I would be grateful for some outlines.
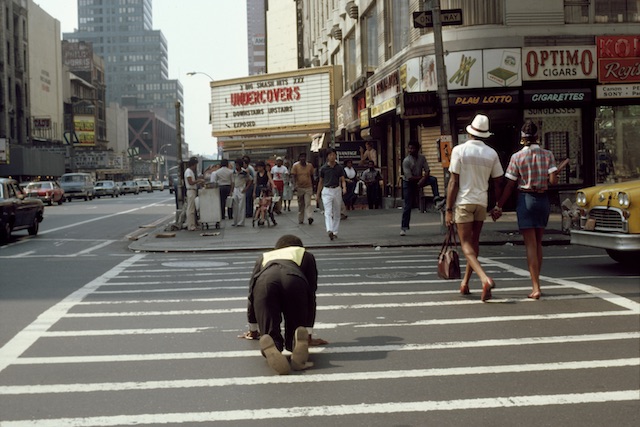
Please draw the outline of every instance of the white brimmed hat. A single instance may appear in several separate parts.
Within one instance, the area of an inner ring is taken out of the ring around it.
[[[488,138],[493,134],[489,130],[489,118],[486,116],[481,114],[477,114],[473,120],[471,124],[466,127],[466,131],[470,134],[479,137],[484,138]]]

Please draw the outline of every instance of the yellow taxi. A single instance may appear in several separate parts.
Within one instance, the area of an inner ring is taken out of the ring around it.
[[[600,185],[579,190],[576,194],[576,203],[580,209],[580,230],[571,230],[571,243],[605,249],[610,257],[619,262],[624,263],[638,262],[640,253],[640,180]]]

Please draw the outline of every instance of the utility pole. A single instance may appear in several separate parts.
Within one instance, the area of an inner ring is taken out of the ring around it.
[[[448,171],[449,159],[445,159],[442,153],[449,155],[454,143],[453,138],[450,117],[446,70],[444,62],[444,49],[442,37],[442,28],[440,0],[432,0],[431,4],[432,8],[432,13],[434,42],[436,65],[436,72],[438,88],[437,92],[440,100],[441,108],[441,136],[438,142],[438,148],[440,153],[444,176],[444,186],[445,192],[448,185],[450,176]],[[448,144],[449,149],[441,149],[446,144]],[[442,218],[444,213],[441,213]],[[444,223],[443,217],[442,222]]]
[[[432,14],[435,52],[436,60],[436,71],[438,87],[438,95],[441,105],[441,129],[442,135],[452,135],[448,97],[447,78],[444,61],[444,50],[442,36],[442,24],[441,17],[440,0],[432,0]]]

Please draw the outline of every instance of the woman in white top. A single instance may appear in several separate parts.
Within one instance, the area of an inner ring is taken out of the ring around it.
[[[357,175],[356,171],[353,167],[353,160],[346,160],[344,168],[346,185],[347,190],[343,197],[344,202],[347,210],[353,210],[354,206],[357,196],[354,191],[357,181],[356,175]]]

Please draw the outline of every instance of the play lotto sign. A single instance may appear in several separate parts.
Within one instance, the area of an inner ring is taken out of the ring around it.
[[[268,74],[239,79],[215,82],[211,82],[211,119],[213,136],[243,136],[318,132],[330,129],[330,109],[333,97],[333,67],[324,67],[311,70],[304,70],[291,73]]]

